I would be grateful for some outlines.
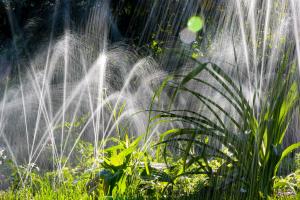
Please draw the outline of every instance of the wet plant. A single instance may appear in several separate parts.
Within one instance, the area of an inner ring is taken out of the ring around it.
[[[295,76],[295,64],[288,65],[284,58],[279,68],[263,94],[256,93],[252,99],[247,99],[243,91],[242,85],[234,80],[221,68],[213,63],[200,63],[196,61],[194,69],[186,75],[175,75],[168,79],[157,92],[158,98],[163,90],[168,88],[171,97],[170,110],[155,110],[157,114],[151,119],[152,123],[172,123],[174,128],[167,130],[161,137],[158,148],[163,154],[168,166],[172,166],[171,160],[176,157],[172,151],[181,159],[182,167],[181,174],[191,173],[206,174],[209,178],[209,184],[202,189],[208,198],[221,198],[215,194],[225,193],[224,198],[265,199],[272,195],[274,180],[281,162],[288,154],[300,146],[300,143],[295,143],[284,149],[282,143],[293,113],[299,101],[298,85]],[[182,109],[178,108],[173,109],[172,105],[181,95],[195,99],[203,105],[197,110]],[[224,104],[220,105],[220,99],[216,100],[208,91],[204,92],[198,89],[204,87],[208,88],[221,96]],[[219,167],[214,170],[210,163],[212,159],[217,159],[220,163]],[[259,109],[253,109],[255,103],[259,103]],[[196,164],[197,168],[190,168]]]

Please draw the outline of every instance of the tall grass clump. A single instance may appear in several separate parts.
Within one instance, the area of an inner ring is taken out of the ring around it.
[[[279,66],[275,75],[271,77],[268,86],[260,93],[256,92],[250,99],[241,82],[228,75],[222,68],[212,62],[200,63],[194,59],[196,65],[188,74],[171,76],[164,82],[155,95],[154,99],[158,98],[167,90],[170,97],[170,105],[168,110],[156,110],[151,107],[152,116],[150,120],[152,124],[170,124],[170,128],[161,134],[159,143],[157,145],[158,156],[162,153],[162,157],[170,168],[174,159],[182,163],[182,169],[177,176],[189,174],[205,174],[208,178],[208,182],[200,188],[197,195],[211,199],[265,199],[272,195],[274,180],[281,162],[288,154],[300,146],[299,142],[284,148],[283,141],[294,111],[298,105],[299,100],[298,85],[295,76],[296,72],[294,64],[289,64],[285,58]],[[180,96],[191,100],[190,107],[179,108],[174,105],[180,101]]]

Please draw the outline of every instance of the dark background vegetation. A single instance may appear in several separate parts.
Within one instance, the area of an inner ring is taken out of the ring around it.
[[[20,48],[25,48],[30,52],[35,49],[38,44],[49,40],[51,30],[53,30],[53,37],[59,36],[63,31],[65,27],[64,19],[69,16],[71,29],[87,23],[90,8],[97,3],[109,2],[110,6],[111,22],[111,27],[115,27],[111,31],[110,40],[116,41],[125,39],[137,45],[144,45],[148,43],[153,39],[164,40],[172,40],[178,33],[183,26],[182,22],[191,15],[199,12],[201,8],[206,7],[200,11],[207,16],[222,1],[218,0],[193,0],[185,1],[171,0],[167,1],[155,0],[106,0],[104,1],[86,0],[0,0],[0,52],[12,46],[13,38]],[[56,9],[56,17],[53,16]]]
[[[10,46],[13,41],[13,36],[17,39],[22,38],[23,46],[29,49],[36,46],[37,43],[41,42],[49,37],[52,29],[53,19],[54,21],[54,37],[59,36],[65,28],[64,19],[67,15],[70,16],[71,27],[76,27],[86,23],[87,22],[90,9],[96,3],[101,3],[101,1],[87,0],[63,0],[59,1],[51,0],[11,0],[6,1],[2,0],[0,3],[0,46],[1,50]],[[117,33],[118,38],[117,38],[111,34],[111,39],[115,40],[119,40],[121,36],[139,42],[139,38],[144,32],[145,23],[147,23],[149,14],[152,10],[152,1],[128,0],[111,0],[110,2],[112,20],[115,24],[119,33]],[[154,27],[152,25],[156,23],[159,16],[155,15],[151,21],[152,30]],[[57,5],[57,10],[56,17],[54,17],[55,8]],[[16,31],[12,32],[12,27]],[[12,12],[8,12],[9,9]],[[144,38],[148,38],[145,35]]]

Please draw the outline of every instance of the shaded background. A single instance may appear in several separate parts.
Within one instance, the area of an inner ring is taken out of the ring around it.
[[[183,0],[185,1],[172,0],[166,1],[156,0],[58,0],[0,0],[0,55],[11,61],[17,59],[11,57],[26,57],[25,51],[32,53],[36,51],[38,47],[50,41],[51,31],[53,31],[53,39],[59,37],[66,29],[66,18],[69,23],[68,28],[75,31],[87,22],[90,9],[97,4],[101,5],[104,1],[110,3],[110,42],[122,41],[139,46],[150,45],[152,40],[163,41],[174,41],[174,39],[185,24],[184,24],[191,15],[200,13],[206,16],[206,22],[210,21],[209,17],[212,10],[214,18],[218,18],[216,8],[222,4],[222,0]],[[17,49],[13,48],[13,42],[15,42]]]

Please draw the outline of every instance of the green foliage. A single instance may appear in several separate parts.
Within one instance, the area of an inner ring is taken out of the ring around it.
[[[279,178],[277,177],[274,182],[274,186],[273,187],[275,191],[278,191],[275,193],[282,194],[286,194],[293,195],[297,194],[297,190],[299,190],[299,173],[297,170],[296,172],[289,175],[284,178]],[[285,195],[283,196],[288,196],[286,195]]]
[[[96,160],[100,163],[95,164],[95,158],[93,158],[93,146],[86,142],[81,141],[78,146],[82,150],[82,154],[77,156],[82,158],[81,163],[71,168],[65,167],[59,171],[47,172],[42,175],[36,166],[32,166],[30,173],[26,167],[19,166],[13,175],[12,179],[14,183],[8,192],[0,193],[0,199],[99,199],[174,199],[182,197],[193,192],[200,184],[205,185],[207,180],[207,175],[201,175],[187,174],[178,176],[179,172],[182,168],[181,162],[172,163],[172,166],[167,166],[161,163],[157,163],[155,159],[141,148],[139,145],[143,136],[131,140],[126,134],[123,139],[110,138],[107,142],[111,144],[100,152],[102,160]],[[20,177],[27,177],[27,181],[21,184]],[[214,164],[219,166],[218,161]]]
[[[124,141],[113,138],[110,139],[116,144],[104,150],[104,159],[101,163],[101,171],[97,173],[93,179],[87,185],[89,194],[90,193],[94,192],[101,184],[104,194],[108,196],[113,196],[115,197],[119,195],[123,195],[126,191],[127,185],[133,172],[134,162],[137,162],[138,157],[136,154],[135,158],[133,155],[139,152],[138,149],[138,145],[141,137],[138,138],[131,142],[126,134]]]
[[[282,160],[291,152],[300,146],[299,142],[283,149],[282,142],[290,121],[292,113],[298,102],[299,97],[297,84],[294,80],[294,70],[289,70],[285,63],[282,64],[266,92],[263,99],[259,99],[261,107],[257,114],[253,109],[240,88],[221,68],[212,63],[199,63],[189,74],[182,76],[175,76],[174,80],[169,81],[169,87],[173,92],[171,99],[171,105],[180,93],[189,94],[194,97],[202,104],[205,109],[205,113],[188,110],[181,110],[157,111],[158,115],[154,116],[150,121],[157,123],[157,121],[170,122],[178,121],[191,125],[187,128],[181,128],[171,129],[162,134],[159,145],[163,145],[165,157],[171,156],[175,158],[174,154],[167,153],[167,148],[175,145],[181,153],[178,157],[182,157],[182,174],[187,173],[203,173],[209,175],[210,187],[219,192],[230,190],[231,193],[234,192],[236,197],[251,199],[266,198],[272,194],[272,188],[278,168]],[[216,101],[211,97],[205,95],[195,89],[195,87],[188,87],[193,84],[197,84],[197,88],[201,88],[201,85],[211,88],[214,92],[222,96],[229,104],[238,116],[237,117],[230,113]],[[213,170],[208,161],[212,159],[220,160],[221,166]],[[204,72],[214,79],[215,85],[204,79],[198,76]],[[194,165],[198,165],[197,170],[190,168]],[[226,117],[221,119],[220,114]]]

